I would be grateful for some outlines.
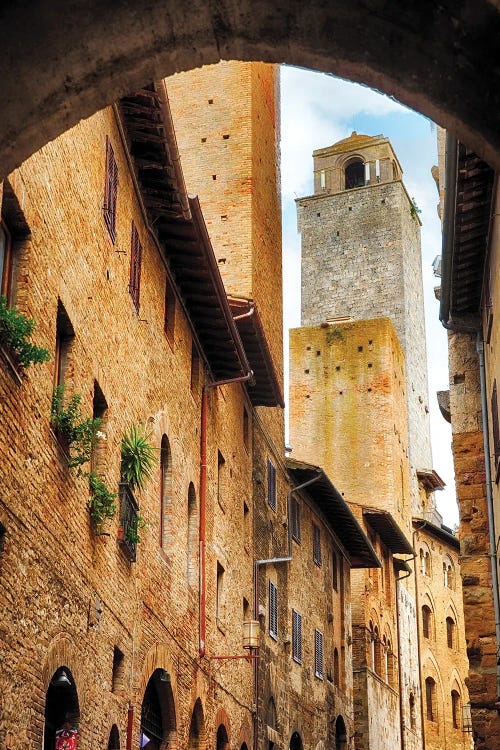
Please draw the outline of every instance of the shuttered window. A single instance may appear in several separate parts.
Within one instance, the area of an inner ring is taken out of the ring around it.
[[[491,401],[491,413],[493,437],[494,463],[495,473],[495,479],[498,483],[499,476],[500,454],[500,437],[499,420],[498,409],[497,388],[496,379],[495,379],[492,392]]]
[[[137,312],[139,311],[140,297],[140,284],[142,253],[142,246],[140,242],[137,230],[134,223],[132,221],[131,244],[130,272],[129,291],[135,306]]]
[[[276,511],[276,470],[274,465],[268,457],[267,462],[267,493],[268,503],[272,510]]]
[[[302,663],[302,617],[300,613],[292,609],[292,656],[295,661],[300,664]]]
[[[296,498],[292,497],[291,504],[291,530],[292,538],[296,541],[300,543],[301,539],[300,507],[300,504]]]
[[[313,524],[313,559],[316,565],[321,567],[322,563],[321,538],[320,532],[320,528],[315,524]]]
[[[105,177],[104,200],[103,209],[105,222],[114,245],[116,241],[116,210],[117,198],[118,176],[118,170],[112,146],[109,138],[107,136],[106,141],[106,154]]]
[[[315,676],[319,678],[319,679],[323,679],[323,633],[315,629],[314,635],[315,671]]]
[[[273,639],[278,640],[278,625],[277,604],[278,606],[277,597],[277,586],[271,581],[269,581],[269,634]]]

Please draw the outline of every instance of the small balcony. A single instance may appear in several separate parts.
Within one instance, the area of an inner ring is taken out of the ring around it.
[[[138,531],[138,525],[140,520],[139,511],[139,507],[128,484],[120,483],[119,487],[120,507],[120,529],[118,539],[124,553],[131,562],[135,562],[137,555]]]

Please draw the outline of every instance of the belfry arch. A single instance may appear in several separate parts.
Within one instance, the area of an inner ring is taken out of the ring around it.
[[[500,22],[500,10],[487,0],[467,0],[459,5],[450,0],[437,4],[408,3],[403,15],[398,4],[373,0],[369,14],[363,0],[299,3],[240,0],[228,4],[196,0],[188,5],[171,0],[156,4],[78,0],[74,2],[33,0],[22,4],[11,4],[2,9],[3,41],[3,54],[0,60],[0,159],[2,178],[36,150],[85,117],[149,81],[223,59],[258,60],[299,65],[328,72],[378,88],[448,128],[493,165],[500,168],[500,70],[496,64]]]

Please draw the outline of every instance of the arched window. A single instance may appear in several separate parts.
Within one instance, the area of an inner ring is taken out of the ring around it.
[[[340,668],[338,648],[334,648],[333,659],[333,680],[336,687],[340,687]]]
[[[461,729],[461,704],[460,695],[457,690],[452,690],[451,695],[452,717],[452,721],[454,729]]]
[[[75,681],[71,672],[65,665],[56,670],[51,680],[46,694],[45,709],[44,738],[43,750],[54,750],[56,739],[56,735],[61,732],[72,734],[76,737],[78,733],[78,724],[80,716],[79,701]]]
[[[374,654],[374,670],[377,675],[381,676],[381,646],[382,646],[379,634],[378,628],[379,627],[375,626],[373,634]]]
[[[413,692],[411,692],[409,698],[410,720],[410,728],[415,730],[416,726],[416,714],[415,697]]]
[[[432,634],[432,611],[428,605],[423,605],[422,610],[422,630],[424,638],[430,639]]]
[[[449,560],[445,559],[443,562],[443,583],[445,587],[452,589],[454,588],[454,572],[452,564]]]
[[[160,546],[165,548],[167,540],[172,533],[172,529],[169,526],[171,519],[172,487],[172,465],[170,445],[167,436],[163,435],[161,440],[160,461],[161,481],[160,496]]]
[[[454,620],[450,615],[446,619],[446,623],[447,643],[449,649],[455,648],[456,630],[456,625]]]
[[[437,720],[436,701],[436,685],[434,679],[431,677],[427,677],[425,681],[426,716],[427,720],[434,722],[438,721]]]
[[[290,750],[303,750],[303,745],[301,737],[299,733],[298,732],[294,732],[291,737],[290,742]]]
[[[383,656],[383,675],[384,679],[388,684],[389,680],[389,652],[387,644],[387,639],[384,634],[382,646]]]
[[[188,583],[192,586],[196,584],[197,574],[197,569],[198,531],[198,512],[195,488],[191,481],[188,491],[188,508],[187,551],[187,577]]]
[[[420,570],[422,575],[426,575],[426,562],[424,550],[421,548],[419,553],[420,563]]]
[[[345,168],[345,189],[350,189],[366,185],[365,184],[365,165],[361,158],[356,158],[348,162]]]

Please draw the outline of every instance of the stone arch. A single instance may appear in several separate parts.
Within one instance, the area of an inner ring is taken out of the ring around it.
[[[294,731],[290,737],[289,750],[303,750],[303,744],[301,736],[298,731]]]
[[[426,682],[427,678],[431,678],[435,685],[435,699],[434,704],[435,718],[432,720],[439,726],[443,718],[443,712],[446,701],[440,670],[437,662],[435,658],[432,654],[428,654],[422,670],[423,679],[422,688],[424,692],[424,718],[427,714],[427,707]]]
[[[220,7],[205,0],[195,0],[195,5],[116,3],[104,14],[98,0],[72,7],[59,0],[48,5],[41,0],[7,6],[2,19],[10,34],[5,36],[0,69],[1,92],[0,161],[6,174],[32,153],[83,118],[152,79],[224,59],[252,59],[270,62],[284,62],[325,71],[378,88],[448,128],[495,166],[500,168],[500,73],[495,63],[500,26],[500,10],[489,0],[481,0],[458,7],[449,0],[443,5],[412,4],[403,18],[398,7],[374,0],[369,24],[363,0],[301,3],[291,6],[264,0],[258,3],[241,0]],[[89,54],[89,50],[99,50],[99,55]]]
[[[158,669],[163,669],[169,674],[172,687],[175,711],[175,715],[179,716],[177,701],[177,678],[172,661],[166,647],[162,644],[157,644],[149,649],[144,659],[138,682],[135,687],[136,699],[136,704],[140,704],[148,682],[152,674]]]
[[[177,723],[175,705],[170,674],[165,669],[157,668],[151,675],[147,683],[141,702],[140,731],[140,747],[148,746],[148,750],[166,750],[166,748],[177,748]]]
[[[230,750],[229,737],[227,729],[224,723],[218,724],[216,735],[216,750]]]
[[[346,190],[365,185],[365,159],[360,155],[351,155],[342,163],[343,181],[343,186]]]
[[[215,719],[214,725],[216,728],[216,750],[229,750],[229,744],[231,740],[231,726],[228,713],[224,707],[219,707],[216,714]],[[225,748],[219,748],[218,742],[219,734],[219,730],[222,726],[224,731],[223,733],[221,729],[220,737],[222,742],[223,734],[226,738],[225,741],[227,745],[227,749]]]
[[[48,685],[45,696],[43,743],[43,750],[53,750],[59,731],[77,734],[81,713],[76,680],[73,674],[67,665],[61,664],[54,672]]]
[[[252,750],[252,731],[249,723],[247,719],[244,719],[240,728],[236,745],[237,750]]]

